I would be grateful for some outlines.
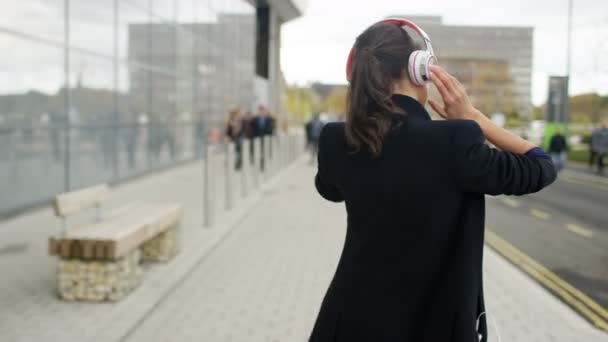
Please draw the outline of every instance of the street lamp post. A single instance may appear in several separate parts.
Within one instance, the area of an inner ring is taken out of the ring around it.
[[[570,98],[569,90],[570,88],[569,86],[571,78],[571,52],[572,30],[572,20],[573,4],[573,0],[568,0],[568,11],[567,46],[567,56],[566,75],[567,79],[566,84],[566,99],[564,117],[562,118],[564,126],[569,122],[570,116],[570,106],[569,102]]]

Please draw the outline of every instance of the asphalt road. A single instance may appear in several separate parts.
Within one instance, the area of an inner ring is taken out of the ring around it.
[[[503,254],[510,254],[508,245],[515,247],[516,251],[510,259],[528,273],[534,275],[535,269],[539,269],[537,280],[584,316],[598,317],[608,324],[608,179],[574,171],[564,171],[553,185],[539,193],[522,197],[501,196],[488,198],[488,209],[487,226],[492,237],[492,232],[506,242],[504,248],[498,248],[490,244],[494,249],[504,249]],[[548,269],[549,277],[543,276],[544,268]],[[517,250],[523,252],[524,257],[517,257]],[[535,263],[541,265],[536,267],[526,266]],[[556,283],[549,280],[553,278],[558,278]],[[552,288],[556,284],[559,289]]]

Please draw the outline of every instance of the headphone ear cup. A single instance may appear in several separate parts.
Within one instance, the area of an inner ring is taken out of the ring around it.
[[[410,56],[408,62],[408,72],[411,82],[416,85],[421,86],[426,84],[430,78],[429,77],[429,67],[433,59],[432,55],[428,51],[420,50],[415,50]]]

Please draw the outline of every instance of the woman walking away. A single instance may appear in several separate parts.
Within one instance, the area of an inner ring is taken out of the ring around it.
[[[233,142],[235,146],[235,169],[240,170],[242,166],[242,141],[244,133],[243,119],[241,113],[239,109],[234,109],[229,112],[229,116],[226,125],[226,135],[228,142]]]
[[[484,240],[484,195],[522,195],[539,191],[555,180],[556,172],[550,158],[543,150],[497,126],[472,105],[461,83],[435,63],[430,40],[420,28],[407,20],[388,20],[371,26],[357,38],[349,60],[347,74],[350,82],[346,123],[328,123],[321,132],[315,185],[322,197],[333,202],[345,202],[347,217],[347,234],[338,267],[322,303],[310,340],[314,342],[466,342],[487,341],[482,275],[482,260]],[[432,121],[426,109],[429,79],[436,87],[444,102],[427,101],[446,120]],[[487,139],[501,150],[491,148],[483,143]],[[427,46],[415,46],[421,37]]]

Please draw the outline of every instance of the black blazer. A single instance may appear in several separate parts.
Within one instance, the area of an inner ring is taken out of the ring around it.
[[[318,192],[328,201],[345,202],[348,220],[345,245],[334,277],[323,301],[309,341],[380,342],[479,342],[477,329],[487,340],[482,281],[482,262],[484,239],[485,194],[522,195],[538,191],[555,180],[556,172],[550,159],[540,148],[523,155],[499,151],[484,144],[484,135],[476,122],[465,120],[432,121],[423,106],[412,98],[397,95],[392,98],[407,114],[406,121],[387,138],[381,158],[373,159],[364,151],[355,152],[346,143],[343,123],[328,124],[322,131],[318,159],[318,171],[315,181]]]

